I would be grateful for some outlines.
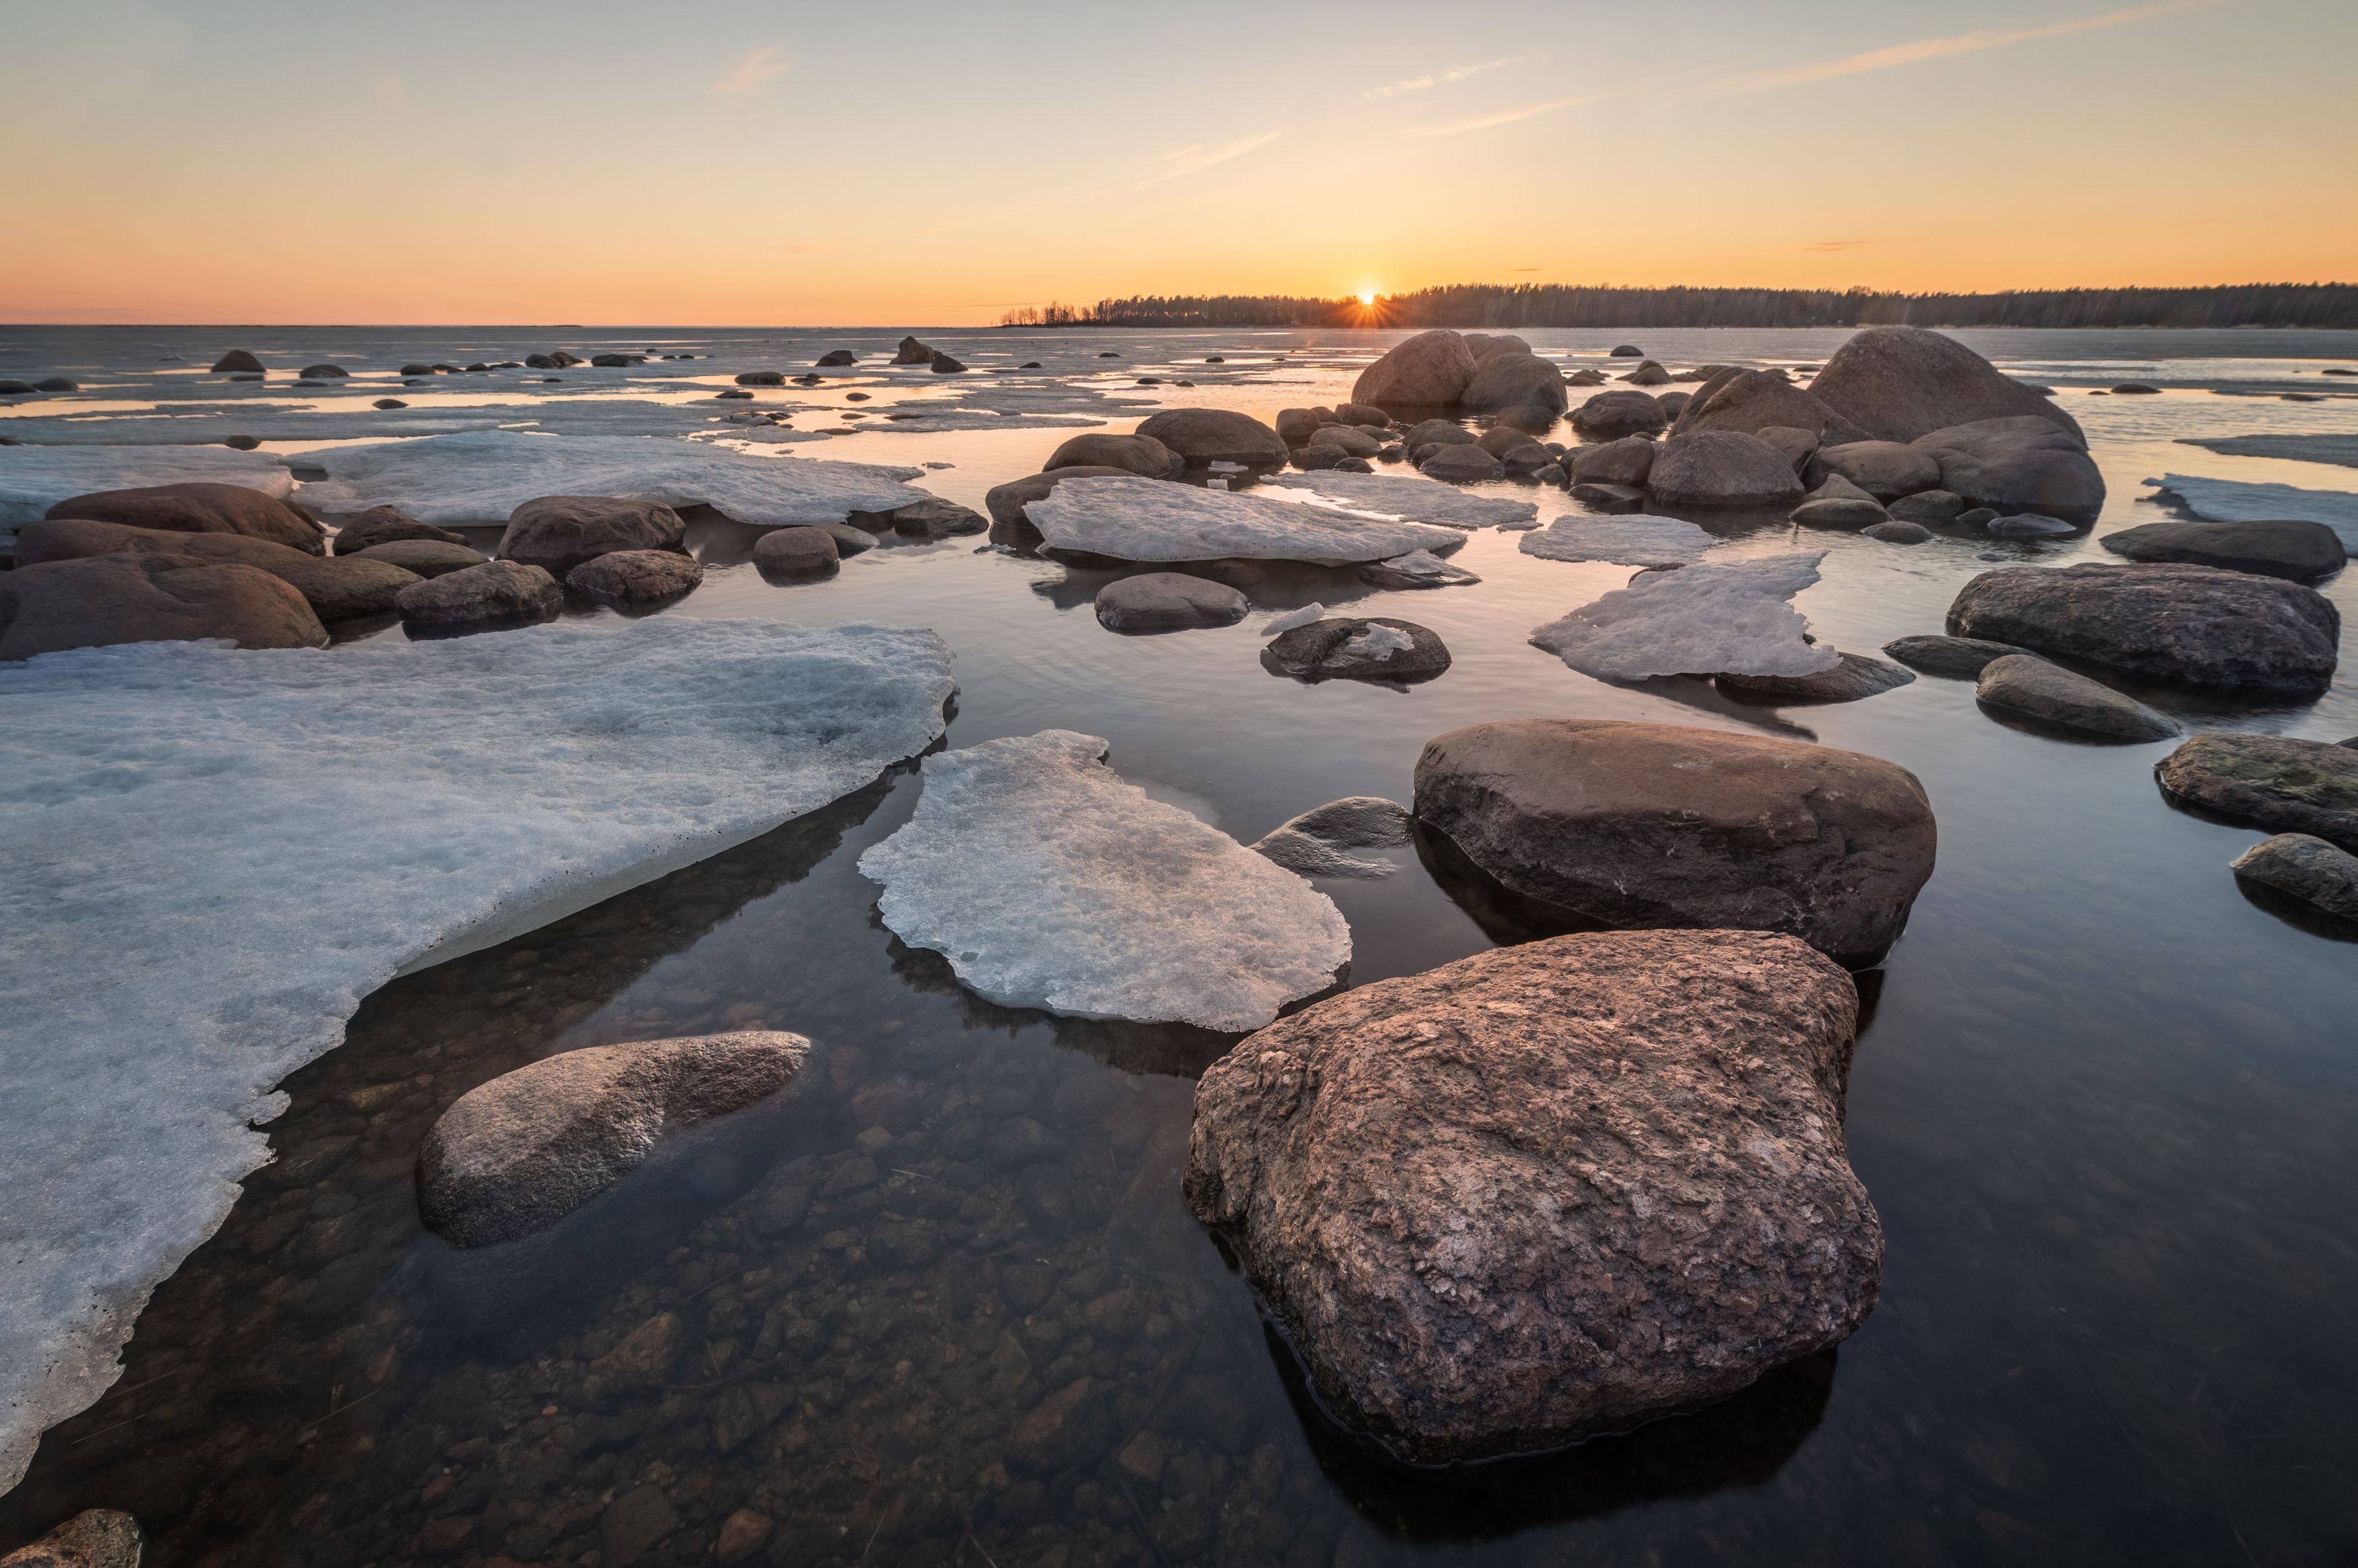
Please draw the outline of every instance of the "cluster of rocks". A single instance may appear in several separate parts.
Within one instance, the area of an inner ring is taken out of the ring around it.
[[[79,390],[79,384],[70,378],[60,375],[50,375],[29,383],[14,379],[0,379],[0,396],[15,396],[39,394],[73,392]]]
[[[960,373],[967,370],[967,366],[946,352],[925,344],[912,336],[904,336],[890,363],[893,365],[926,365],[936,373]],[[821,361],[821,364],[850,362],[849,357],[838,362],[830,356]]]

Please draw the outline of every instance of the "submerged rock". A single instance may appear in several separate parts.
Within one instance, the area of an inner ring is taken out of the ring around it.
[[[329,640],[321,622],[297,588],[258,568],[232,562],[208,563],[188,556],[122,551],[22,567],[0,576],[0,661],[20,660],[59,650],[146,642],[225,639],[244,649],[322,647]]]
[[[2054,568],[2010,568],[1985,572],[1963,588],[1948,611],[1949,632],[2069,656],[2143,676],[2198,686],[2315,690],[2329,685],[2336,664],[2341,619],[2333,604],[2311,589],[2278,579],[2192,565],[2116,566],[2088,564]]]
[[[1985,708],[2094,738],[2132,742],[2167,739],[2180,732],[2178,723],[2140,703],[2093,680],[2031,654],[2013,653],[1989,662],[1979,673],[1976,698]]]
[[[472,1248],[518,1239],[554,1224],[644,1163],[666,1133],[750,1105],[785,1086],[805,1062],[810,1043],[799,1035],[775,1032],[747,1032],[568,1050],[492,1079],[460,1097],[428,1131],[418,1159],[419,1207],[427,1227],[460,1248]]]
[[[1877,1303],[1884,1243],[1877,1216],[1847,1161],[1841,1128],[1857,997],[1843,971],[1790,937],[1711,931],[1577,935],[1488,951],[1429,972],[1362,986],[1260,1031],[1208,1069],[1199,1084],[1184,1192],[1198,1218],[1226,1232],[1329,1408],[1406,1460],[1434,1465],[1551,1448],[1714,1400],[1856,1330]]]
[[[1373,879],[1391,875],[1398,869],[1391,861],[1346,854],[1347,849],[1393,847],[1409,842],[1412,819],[1407,808],[1382,797],[1353,796],[1332,802],[1293,817],[1249,847],[1255,851],[1302,875]]]
[[[1122,579],[1098,590],[1094,606],[1098,621],[1111,631],[1140,633],[1230,625],[1243,619],[1251,606],[1246,595],[1232,587],[1181,573],[1157,572]]]
[[[2138,562],[2182,562],[2305,582],[2340,571],[2347,562],[2347,549],[2333,529],[2321,523],[2298,520],[2257,520],[2234,523],[2168,522],[2146,524],[2104,535],[2099,541],[2106,550]]]
[[[2300,833],[2279,833],[2254,846],[2231,863],[2233,870],[2240,876],[2301,901],[2342,920],[2358,922],[2358,857],[2315,836]]]
[[[2311,834],[2349,849],[2358,849],[2358,748],[2286,737],[2212,731],[2196,734],[2157,765],[2157,778],[2169,799],[2234,820],[2270,829]]]
[[[704,568],[692,557],[663,550],[628,550],[605,554],[576,567],[566,576],[566,586],[599,603],[617,610],[654,604],[681,596],[701,584]]]
[[[1526,719],[1472,725],[1429,741],[1416,766],[1415,815],[1508,889],[1589,922],[1616,926],[1735,927],[1793,934],[1854,968],[1878,961],[1902,931],[1914,898],[1932,871],[1937,832],[1927,795],[1912,773],[1876,757],[1778,739],[1669,725],[1582,719]]]
[[[1985,534],[1993,538],[2032,539],[2049,539],[2063,537],[2079,532],[2072,524],[2061,519],[2035,514],[2019,514],[1993,519],[1984,524]]]
[[[1451,663],[1450,652],[1436,633],[1415,623],[1390,618],[1329,617],[1279,633],[1263,650],[1261,662],[1274,672],[1314,682],[1333,678],[1388,679],[1408,681],[1432,678],[1445,671]]]
[[[1918,635],[1899,638],[1885,644],[1882,651],[1899,662],[1926,674],[1960,678],[1975,678],[1991,661],[2022,652],[2021,648],[2006,643],[1971,638],[1938,635]]]
[[[1357,576],[1376,587],[1398,589],[1426,589],[1478,583],[1483,579],[1476,573],[1444,561],[1423,548],[1386,559],[1359,565]]]
[[[562,608],[562,591],[554,577],[544,568],[510,560],[492,560],[409,585],[395,595],[395,607],[405,622],[435,629],[492,628],[553,619]]]
[[[682,550],[686,525],[670,506],[653,501],[594,495],[547,495],[529,501],[514,509],[497,548],[498,557],[539,568],[559,578],[587,561],[613,551]]]
[[[1781,702],[1831,703],[1858,700],[1912,683],[1916,676],[1904,667],[1856,654],[1842,653],[1834,668],[1814,674],[1795,676],[1720,674],[1714,683],[1724,690],[1749,697],[1772,699]]]

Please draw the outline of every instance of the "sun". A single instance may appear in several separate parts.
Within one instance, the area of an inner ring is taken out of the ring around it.
[[[1376,298],[1376,292],[1371,289],[1364,289],[1358,293],[1357,297],[1362,306],[1372,306]]]

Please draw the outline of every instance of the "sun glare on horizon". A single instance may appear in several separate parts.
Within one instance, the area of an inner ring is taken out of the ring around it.
[[[1357,297],[1362,306],[1372,306],[1376,298],[1376,292],[1371,289],[1363,289],[1358,293]]]

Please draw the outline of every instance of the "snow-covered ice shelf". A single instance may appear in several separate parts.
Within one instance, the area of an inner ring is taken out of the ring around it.
[[[237,484],[282,499],[293,490],[293,476],[276,457],[222,449],[139,446],[124,448],[0,446],[0,534],[12,537],[17,525],[39,519],[59,501],[100,491],[188,481],[207,481]]]
[[[1574,563],[1602,562],[1639,567],[1684,566],[1698,561],[1714,542],[1711,535],[1696,524],[1682,520],[1642,514],[1610,516],[1567,514],[1554,519],[1545,529],[1525,534],[1520,541],[1520,552],[1546,559]]]
[[[116,1375],[114,1357],[147,1293],[222,1221],[265,1145],[247,1123],[280,1109],[273,1086],[338,1043],[360,1000],[400,972],[505,939],[740,842],[851,792],[938,738],[952,683],[947,648],[928,631],[654,619],[604,630],[561,624],[453,642],[383,640],[337,651],[238,651],[218,643],[146,643],[53,654],[0,669],[9,761],[0,771],[0,836],[10,847],[0,890],[0,1492],[16,1484],[43,1428],[94,1401]]]
[[[1303,492],[1312,497],[1349,510],[1461,528],[1514,527],[1536,517],[1537,503],[1472,493],[1434,480],[1402,475],[1324,470],[1303,473],[1281,473],[1263,480],[1262,484]]]
[[[1326,506],[1204,489],[1163,480],[1094,477],[1061,481],[1045,498],[1028,503],[1025,512],[1050,546],[1137,561],[1184,561],[1236,557],[1340,564],[1379,560],[1422,548],[1443,553],[1464,543],[1462,532],[1422,523],[1361,517]]]
[[[2278,483],[2226,481],[2172,473],[2144,482],[2158,487],[2158,499],[2175,498],[2198,518],[2221,523],[2283,519],[2310,520],[2331,526],[2352,550],[2358,550],[2358,492],[2312,490]]]
[[[1818,580],[1823,551],[1641,573],[1632,583],[1532,632],[1531,642],[1560,656],[1569,667],[1605,681],[1639,680],[1662,676],[1729,674],[1797,676],[1823,672],[1840,662],[1834,649],[1804,641],[1808,621],[1786,600]]]

